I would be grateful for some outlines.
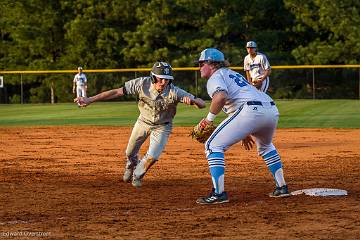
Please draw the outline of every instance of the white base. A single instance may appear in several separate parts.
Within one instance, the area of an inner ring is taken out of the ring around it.
[[[291,192],[291,195],[298,195],[303,194],[311,196],[343,196],[348,195],[346,190],[337,189],[327,188],[312,188],[308,189],[304,189]]]

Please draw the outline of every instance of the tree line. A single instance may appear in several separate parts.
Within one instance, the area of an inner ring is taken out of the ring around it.
[[[0,70],[40,70],[75,69],[79,66],[89,69],[104,69],[150,67],[157,60],[169,61],[173,67],[185,67],[194,66],[194,60],[204,48],[213,47],[222,50],[232,66],[242,66],[246,52],[245,45],[250,39],[257,42],[259,51],[266,54],[272,65],[315,64],[358,64],[360,55],[360,16],[360,2],[353,0],[255,0],[251,1],[239,0],[205,0],[201,1],[189,0],[119,0],[115,1],[107,0],[100,1],[88,0],[1,0],[0,5]],[[48,102],[50,89],[53,88],[58,102],[70,101],[69,90],[72,83],[59,76],[27,76],[27,86],[30,90],[27,102]],[[121,78],[116,81],[102,81],[102,75],[96,75],[92,80],[90,93],[120,85],[126,80]],[[18,101],[12,86],[18,84],[18,78],[9,76],[7,82],[7,96],[13,103]]]

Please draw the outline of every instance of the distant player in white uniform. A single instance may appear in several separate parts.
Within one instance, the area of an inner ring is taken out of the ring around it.
[[[251,135],[255,138],[258,153],[263,159],[268,167],[274,178],[276,186],[275,191],[270,194],[271,197],[282,197],[289,196],[287,186],[284,179],[281,159],[272,141],[273,136],[276,129],[279,115],[278,110],[274,102],[268,95],[263,92],[259,91],[253,86],[240,74],[228,68],[229,63],[225,60],[222,52],[213,48],[209,48],[202,51],[198,61],[202,78],[207,78],[207,90],[209,95],[212,99],[208,115],[199,122],[200,126],[204,127],[214,121],[217,114],[222,110],[229,116],[222,121],[205,143],[205,151],[212,179],[213,189],[209,196],[202,197],[196,200],[198,204],[214,204],[228,202],[228,197],[224,189],[225,163],[224,156],[224,152],[236,143],[241,142],[244,147],[248,150],[252,147],[253,141]]]
[[[264,92],[267,92],[269,85],[269,76],[271,72],[271,67],[269,62],[267,58],[263,53],[257,52],[257,45],[255,41],[250,41],[246,43],[246,47],[248,54],[244,59],[244,69],[246,72],[246,77],[248,81],[258,89]]]
[[[136,95],[139,100],[138,103],[140,114],[133,128],[125,154],[127,159],[123,179],[124,182],[132,182],[132,186],[139,187],[142,185],[142,180],[145,174],[150,168],[159,158],[167,142],[172,129],[172,123],[176,113],[176,107],[179,102],[189,105],[193,105],[198,108],[205,108],[205,103],[201,98],[196,98],[191,94],[175,86],[172,82],[174,78],[172,74],[172,68],[167,62],[157,62],[153,65],[150,76],[137,78],[126,82],[123,87],[107,91],[88,98],[77,98],[73,100],[81,106],[86,106],[97,101],[113,99],[125,95]],[[150,144],[147,153],[139,160],[139,151],[144,142],[150,137]]]
[[[78,72],[75,76],[73,82],[73,92],[74,94],[76,89],[76,93],[77,97],[86,97],[87,85],[87,80],[86,75],[81,71],[83,71],[82,67],[78,67]]]

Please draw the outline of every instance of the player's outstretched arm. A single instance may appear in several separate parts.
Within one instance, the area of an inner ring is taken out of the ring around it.
[[[188,105],[194,105],[196,107],[202,109],[200,108],[205,108],[206,104],[205,103],[201,98],[197,98],[191,99],[190,97],[186,96],[184,98],[183,96],[182,102]]]
[[[74,103],[75,101],[79,106],[84,107],[85,107],[89,105],[94,102],[106,100],[108,100],[123,96],[124,94],[123,86],[122,88],[114,89],[100,93],[94,96],[88,98],[86,97],[79,97],[74,99]]]
[[[206,106],[206,105],[205,101],[200,98],[196,98],[192,100],[192,105],[195,105],[197,108],[202,109],[200,108],[205,108]]]

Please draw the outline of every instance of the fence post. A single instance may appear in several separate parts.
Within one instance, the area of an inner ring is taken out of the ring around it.
[[[20,74],[21,84],[21,90],[20,88],[21,92],[21,104],[23,104],[23,83],[22,74]]]
[[[54,98],[55,100],[54,91],[54,85],[52,80],[51,83],[51,87],[50,85],[51,95],[51,104],[54,104]]]
[[[359,100],[360,98],[360,68],[358,68],[359,76]]]
[[[198,97],[198,82],[197,71],[195,71],[195,96]]]
[[[315,99],[315,71],[313,67],[312,70],[312,76],[313,84],[312,82],[313,88],[313,99]]]

